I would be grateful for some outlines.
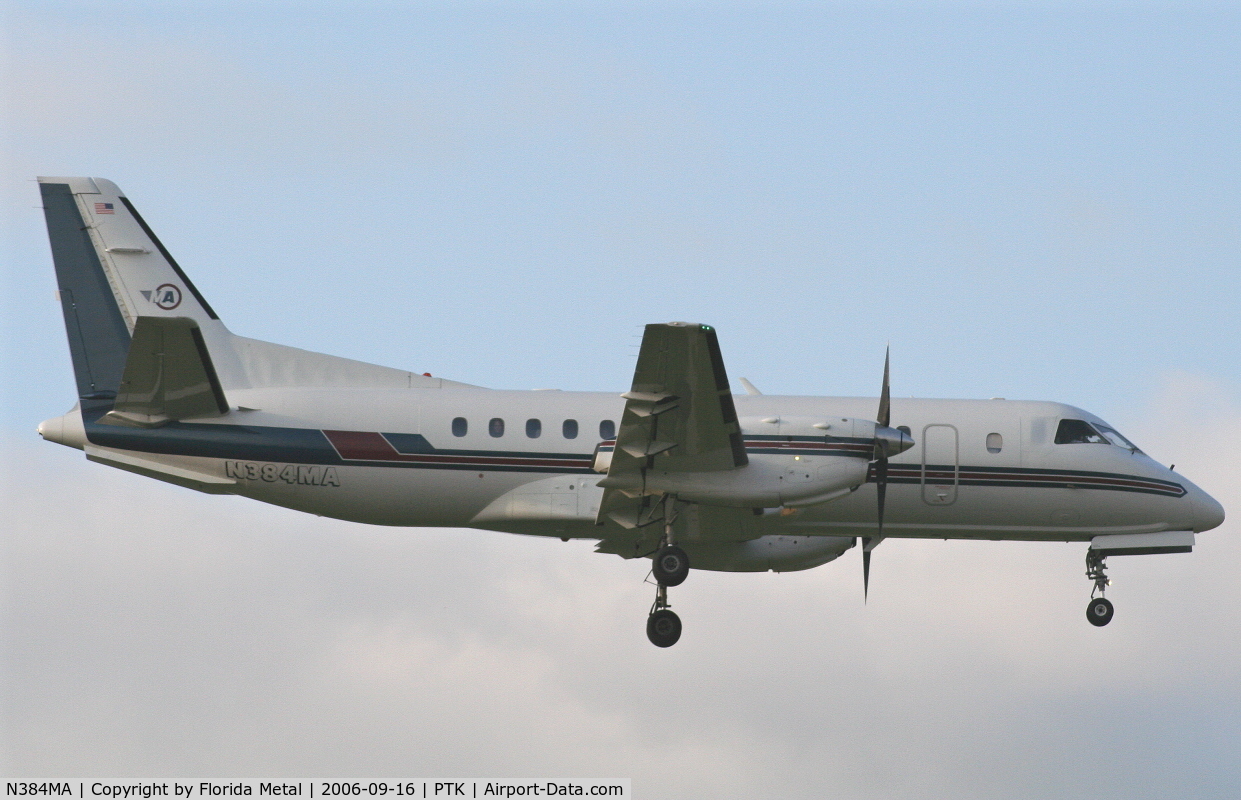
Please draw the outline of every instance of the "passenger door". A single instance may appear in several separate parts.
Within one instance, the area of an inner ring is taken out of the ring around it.
[[[923,501],[930,505],[950,505],[956,501],[959,478],[959,444],[957,427],[947,424],[929,424],[923,427],[921,439],[922,451],[921,481]]]

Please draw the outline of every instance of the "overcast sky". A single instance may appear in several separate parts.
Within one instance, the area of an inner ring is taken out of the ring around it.
[[[9,779],[471,776],[516,778],[631,777],[638,798],[1234,798],[1241,794],[1241,476],[1233,456],[1241,446],[1240,13],[1235,7],[1137,4],[362,3],[6,2],[3,12],[3,419],[3,772]],[[858,554],[801,574],[694,574],[672,597],[687,630],[677,647],[659,651],[644,639],[648,565],[591,553],[591,545],[473,531],[369,528],[181,489],[85,462],[81,453],[37,440],[35,425],[73,405],[73,382],[34,176],[87,174],[116,180],[235,333],[500,388],[627,389],[642,324],[683,318],[717,326],[728,370],[770,393],[873,395],[891,341],[895,395],[1053,399],[1088,408],[1213,494],[1233,516],[1189,554],[1112,560],[1114,623],[1099,630],[1086,623],[1082,545],[891,541],[876,551],[869,604],[863,605]]]

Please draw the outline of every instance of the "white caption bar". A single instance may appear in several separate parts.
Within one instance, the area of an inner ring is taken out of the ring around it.
[[[212,781],[10,781],[5,784],[5,797],[54,798],[77,798],[81,800],[151,800],[158,798],[189,800],[207,800],[243,797],[296,797],[308,800],[351,800],[355,798],[475,798],[491,799],[580,797],[631,800],[631,779],[581,780],[506,780],[409,778],[397,780],[334,781],[330,780],[274,781],[247,780],[230,782]]]

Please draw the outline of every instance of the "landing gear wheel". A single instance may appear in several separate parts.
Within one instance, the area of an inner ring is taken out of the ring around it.
[[[1114,610],[1113,604],[1105,598],[1094,598],[1089,603],[1086,614],[1088,621],[1093,625],[1099,627],[1106,626],[1111,620],[1113,616]]]
[[[676,586],[685,581],[689,571],[689,560],[687,554],[681,548],[674,546],[667,546],[660,549],[653,560],[652,572],[657,582],[665,586]]]
[[[682,624],[677,614],[668,609],[662,609],[654,612],[648,617],[647,628],[647,635],[652,644],[662,648],[670,647],[679,640],[682,630]]]

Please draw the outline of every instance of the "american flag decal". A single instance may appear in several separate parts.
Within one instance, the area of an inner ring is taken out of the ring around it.
[[[94,205],[96,215],[110,214],[114,214],[114,205],[111,203],[96,202]]]

